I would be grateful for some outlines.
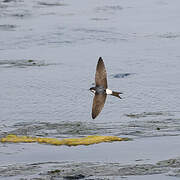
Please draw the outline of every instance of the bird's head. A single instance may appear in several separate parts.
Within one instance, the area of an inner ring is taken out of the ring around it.
[[[95,91],[95,87],[91,87],[89,90],[93,93],[95,94],[96,90]]]

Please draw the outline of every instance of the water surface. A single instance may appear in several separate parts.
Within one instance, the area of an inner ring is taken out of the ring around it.
[[[138,179],[156,178],[161,179],[175,179],[171,176],[179,176],[179,157],[180,113],[179,106],[180,86],[179,79],[180,75],[179,48],[180,44],[179,17],[179,1],[162,1],[158,0],[146,1],[132,1],[128,0],[116,1],[105,0],[101,1],[93,0],[64,1],[57,0],[49,1],[33,0],[29,1],[19,0],[0,0],[0,101],[0,138],[10,133],[21,135],[62,138],[79,137],[96,134],[103,135],[113,135],[132,138],[133,141],[93,145],[86,147],[76,147],[72,148],[33,144],[0,144],[1,154],[0,161],[3,163],[0,168],[0,179],[28,178],[32,179],[38,177],[46,179],[50,177],[55,179],[64,178],[73,175],[79,177],[99,179],[111,179],[115,178]],[[123,92],[122,100],[109,96],[101,113],[95,120],[91,120],[91,109],[93,96],[88,90],[94,82],[95,67],[99,56],[103,57],[107,69],[109,88]],[[121,173],[107,174],[123,168],[128,173],[117,171]],[[91,167],[91,175],[87,173],[89,168],[78,171],[83,167]],[[65,168],[64,174],[53,170]],[[173,158],[172,166],[164,163]],[[98,173],[92,170],[96,166]],[[141,170],[143,166],[148,168]],[[72,168],[76,173],[72,174]]]

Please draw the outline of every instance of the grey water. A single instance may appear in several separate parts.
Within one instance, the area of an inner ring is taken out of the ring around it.
[[[145,179],[149,178],[166,179],[175,179],[180,176],[179,150],[180,122],[180,79],[180,50],[180,30],[179,1],[155,0],[148,1],[144,0],[123,0],[119,1],[113,0],[66,0],[31,0],[27,1],[21,0],[0,0],[0,138],[8,134],[61,138],[78,137],[89,135],[112,135],[132,138],[132,141],[111,143],[104,143],[90,146],[70,147],[33,144],[0,144],[0,179],[32,179],[39,178],[46,179],[50,178],[59,179],[64,178],[125,179]],[[95,70],[97,61],[100,56],[104,59],[108,77],[108,85],[110,89],[123,92],[121,100],[117,98],[109,96],[101,113],[94,121],[91,117],[91,112],[93,96],[89,90],[94,82]],[[64,172],[53,171],[61,168]]]

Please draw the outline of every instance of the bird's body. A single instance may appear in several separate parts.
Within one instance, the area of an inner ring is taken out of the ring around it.
[[[98,87],[93,87],[89,89],[92,91],[95,95],[95,93],[98,94],[103,94],[112,95],[113,91],[107,88],[106,90],[103,86],[96,86]]]
[[[105,94],[106,93],[106,89],[102,86],[97,86],[95,87],[94,87],[90,90],[95,94]]]
[[[107,80],[107,76],[105,66],[102,58],[100,57],[97,64],[95,78],[95,87],[91,87],[90,89],[95,95],[93,101],[92,113],[92,117],[94,120],[101,111],[105,103],[106,97],[108,95],[112,95],[117,97],[120,98],[122,98],[118,95],[122,93],[118,92],[116,92],[109,89],[108,90]]]

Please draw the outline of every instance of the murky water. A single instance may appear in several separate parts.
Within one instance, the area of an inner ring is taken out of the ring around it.
[[[179,158],[180,112],[180,80],[180,60],[180,34],[179,1],[155,0],[150,1],[144,0],[138,1],[124,0],[120,1],[112,0],[97,1],[97,0],[78,1],[48,0],[44,1],[38,0],[0,0],[0,116],[0,137],[10,134],[59,138],[78,137],[97,134],[102,135],[113,135],[132,138],[132,141],[93,145],[86,147],[56,147],[48,145],[28,144],[0,144],[0,179],[33,179],[37,178],[48,179],[74,179],[146,179],[150,178],[165,179],[170,179],[175,176],[180,176]],[[112,97],[108,97],[104,108],[96,120],[91,120],[91,109],[93,96],[88,90],[94,82],[95,67],[99,56],[103,57],[107,70],[109,88],[123,92],[122,100]]]

